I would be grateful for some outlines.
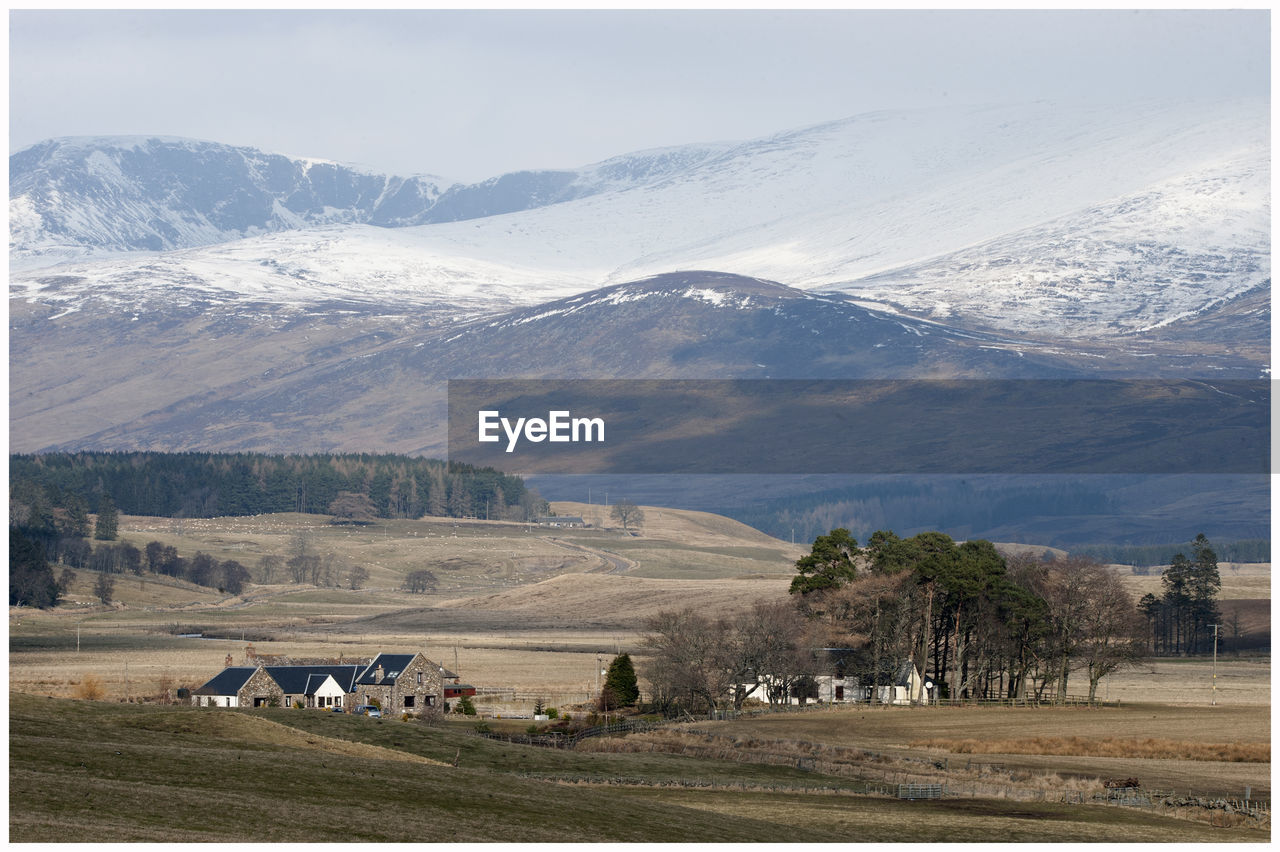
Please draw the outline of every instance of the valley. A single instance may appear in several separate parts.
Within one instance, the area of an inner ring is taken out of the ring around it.
[[[1099,692],[1119,708],[910,708],[857,706],[718,722],[697,721],[551,751],[477,738],[465,716],[430,725],[293,710],[197,711],[174,698],[177,689],[202,684],[226,663],[278,657],[354,660],[392,649],[421,651],[477,688],[476,704],[499,732],[523,733],[535,702],[584,716],[605,662],[620,651],[632,654],[644,676],[646,620],[662,611],[694,606],[708,615],[732,618],[754,601],[786,599],[795,558],[807,551],[713,514],[647,506],[640,535],[623,534],[601,504],[554,503],[558,515],[586,519],[586,528],[441,518],[383,521],[363,527],[334,526],[323,516],[292,514],[210,519],[121,518],[121,538],[139,547],[153,540],[253,566],[263,554],[283,553],[293,535],[309,535],[316,549],[369,566],[368,581],[358,589],[257,582],[235,597],[159,575],[119,576],[112,607],[93,600],[93,571],[80,571],[66,603],[52,610],[9,609],[11,752],[21,787],[10,823],[16,837],[63,819],[64,788],[96,810],[100,790],[137,804],[99,822],[105,837],[152,838],[146,798],[147,777],[100,762],[92,743],[131,757],[140,772],[158,758],[177,769],[193,745],[270,773],[300,771],[356,803],[367,795],[344,779],[392,777],[433,808],[442,803],[438,783],[501,792],[503,816],[487,817],[497,827],[535,802],[550,794],[562,808],[576,795],[637,816],[656,806],[683,840],[713,826],[729,834],[750,826],[757,839],[793,823],[794,815],[840,803],[836,832],[851,819],[875,837],[906,817],[883,785],[932,780],[920,761],[946,763],[946,784],[970,794],[912,810],[910,838],[975,836],[1033,812],[1057,822],[1038,825],[1035,838],[1067,837],[1248,839],[1265,835],[1250,822],[1223,822],[1210,811],[1148,811],[1089,804],[1101,777],[1141,775],[1145,786],[1197,796],[1269,796],[1269,763],[1125,754],[1145,740],[1188,752],[1200,743],[1269,744],[1270,657],[1221,655],[1211,709],[1208,660],[1156,658],[1104,678]],[[1223,605],[1269,595],[1269,565],[1223,566]],[[305,810],[326,799],[312,783],[270,793],[276,802]],[[406,572],[426,566],[438,576],[439,587],[421,595],[400,588]],[[204,817],[183,823],[189,839],[224,837],[229,827]],[[265,814],[254,823],[265,836],[290,840],[288,824]],[[225,802],[267,795],[245,779]],[[594,836],[630,836],[616,819],[608,831],[582,824]],[[91,680],[102,690],[99,701],[78,700]],[[576,822],[557,821],[558,837],[574,836]],[[50,741],[72,762],[49,759]],[[1134,593],[1151,578],[1134,577]]]

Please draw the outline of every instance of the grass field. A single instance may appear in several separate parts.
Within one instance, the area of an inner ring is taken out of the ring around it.
[[[1218,828],[1147,812],[1099,806],[960,799],[918,804],[859,795],[860,783],[788,767],[688,758],[665,754],[609,754],[539,749],[483,740],[461,728],[290,710],[225,711],[73,701],[10,694],[10,842],[91,836],[96,841],[314,841],[318,836],[370,842],[577,842],[636,841],[727,842],[796,840],[798,828],[808,841],[891,840],[1006,840],[1261,841],[1268,833],[1243,827]]]
[[[306,528],[315,547],[371,569],[363,589],[266,584],[233,596],[155,575],[118,577],[115,605],[102,607],[91,596],[96,573],[81,570],[68,604],[47,612],[11,607],[9,623],[11,839],[36,839],[88,823],[103,840],[194,840],[251,839],[310,841],[325,827],[355,840],[796,840],[879,840],[1266,839],[1257,830],[1209,826],[1126,809],[984,798],[908,803],[861,796],[869,781],[916,776],[920,760],[945,760],[957,783],[996,783],[988,770],[956,767],[997,764],[1042,789],[1092,790],[1100,777],[1138,775],[1146,786],[1225,796],[1270,796],[1269,742],[1270,657],[1220,656],[1216,681],[1207,659],[1156,659],[1104,678],[1098,696],[1123,701],[1120,709],[852,708],[693,726],[700,730],[588,741],[570,753],[479,740],[467,721],[427,726],[285,710],[222,713],[143,703],[204,682],[248,651],[294,657],[361,660],[381,651],[421,651],[496,697],[479,697],[480,708],[508,716],[530,713],[535,699],[572,710],[599,689],[601,667],[618,651],[631,652],[644,672],[643,621],[661,610],[693,606],[710,615],[730,614],[756,600],[784,598],[798,549],[715,515],[650,508],[639,537],[608,528],[546,530],[519,524],[433,519],[337,528],[316,516],[286,515],[211,520],[123,519],[125,536],[139,546],[154,539],[254,567],[262,553],[284,554],[291,534]],[[907,761],[895,768],[836,761],[801,770],[795,755],[815,744],[828,751],[871,750]],[[1223,577],[1254,616],[1269,596],[1269,566],[1248,566]],[[405,572],[429,566],[442,581],[435,594],[410,594],[399,589]],[[383,803],[413,805],[413,815],[394,828],[367,820]],[[90,677],[100,681],[105,701],[70,701]],[[559,514],[603,514],[602,507],[556,503]],[[1227,748],[1236,759],[1213,759],[1212,748]]]
[[[999,763],[1011,770],[1097,778],[1138,776],[1146,787],[1203,795],[1243,797],[1247,785],[1256,798],[1270,797],[1270,707],[1263,705],[1205,707],[1156,704],[1134,704],[1111,708],[1058,708],[942,707],[934,708],[866,707],[741,720],[730,723],[697,722],[696,728],[739,738],[809,742],[902,755],[955,755],[956,766],[971,763]],[[1152,739],[1178,744],[1184,754],[1201,752],[1203,760],[1150,758],[1148,749],[1134,743]],[[1249,762],[1210,759],[1201,747],[1226,744],[1255,759]],[[1117,747],[1116,740],[1130,742],[1129,748]],[[1051,742],[1061,754],[1047,754]]]

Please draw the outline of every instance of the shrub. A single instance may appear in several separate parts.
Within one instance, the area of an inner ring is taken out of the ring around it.
[[[464,695],[459,700],[457,706],[457,712],[464,715],[471,716],[475,716],[477,712],[469,696]]]
[[[102,700],[105,696],[105,689],[100,679],[95,675],[90,673],[83,676],[79,684],[77,684],[73,691],[73,697],[84,700]]]
[[[546,710],[546,714],[550,720],[555,720],[559,717],[559,713],[558,708],[554,707],[547,707]]]

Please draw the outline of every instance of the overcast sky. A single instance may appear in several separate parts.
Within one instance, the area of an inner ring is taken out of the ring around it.
[[[10,152],[45,138],[71,135],[158,134],[215,140],[288,154],[338,160],[398,174],[429,173],[470,182],[514,169],[575,167],[641,148],[750,138],[876,109],[1057,99],[1214,98],[1269,95],[1269,12],[1017,12],[780,12],[546,11],[484,12],[11,11],[10,16]]]

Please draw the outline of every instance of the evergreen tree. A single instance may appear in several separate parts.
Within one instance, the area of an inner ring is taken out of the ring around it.
[[[60,593],[51,568],[45,558],[43,547],[38,539],[25,535],[21,530],[10,527],[9,567],[9,590],[11,606],[20,605],[48,608],[56,605]]]
[[[115,505],[110,496],[104,494],[99,502],[97,518],[95,523],[94,536],[96,540],[110,541],[116,539],[118,527],[118,512]]]
[[[76,537],[87,538],[89,534],[89,517],[87,504],[79,495],[73,494],[66,499],[66,507],[68,515],[68,521],[67,534]]]
[[[816,538],[810,553],[796,562],[797,576],[793,578],[789,591],[793,594],[807,595],[814,592],[838,588],[853,580],[857,574],[854,558],[858,551],[858,544],[847,528],[838,528],[825,535]]]
[[[1206,537],[1201,532],[1192,543],[1193,558],[1189,581],[1190,609],[1193,643],[1191,653],[1206,653],[1211,650],[1212,644],[1213,625],[1219,623],[1221,616],[1217,603],[1217,597],[1221,584],[1217,558]]]
[[[611,691],[619,706],[633,706],[639,698],[639,692],[636,673],[629,654],[624,653],[615,657],[611,662],[608,669],[604,688]]]

